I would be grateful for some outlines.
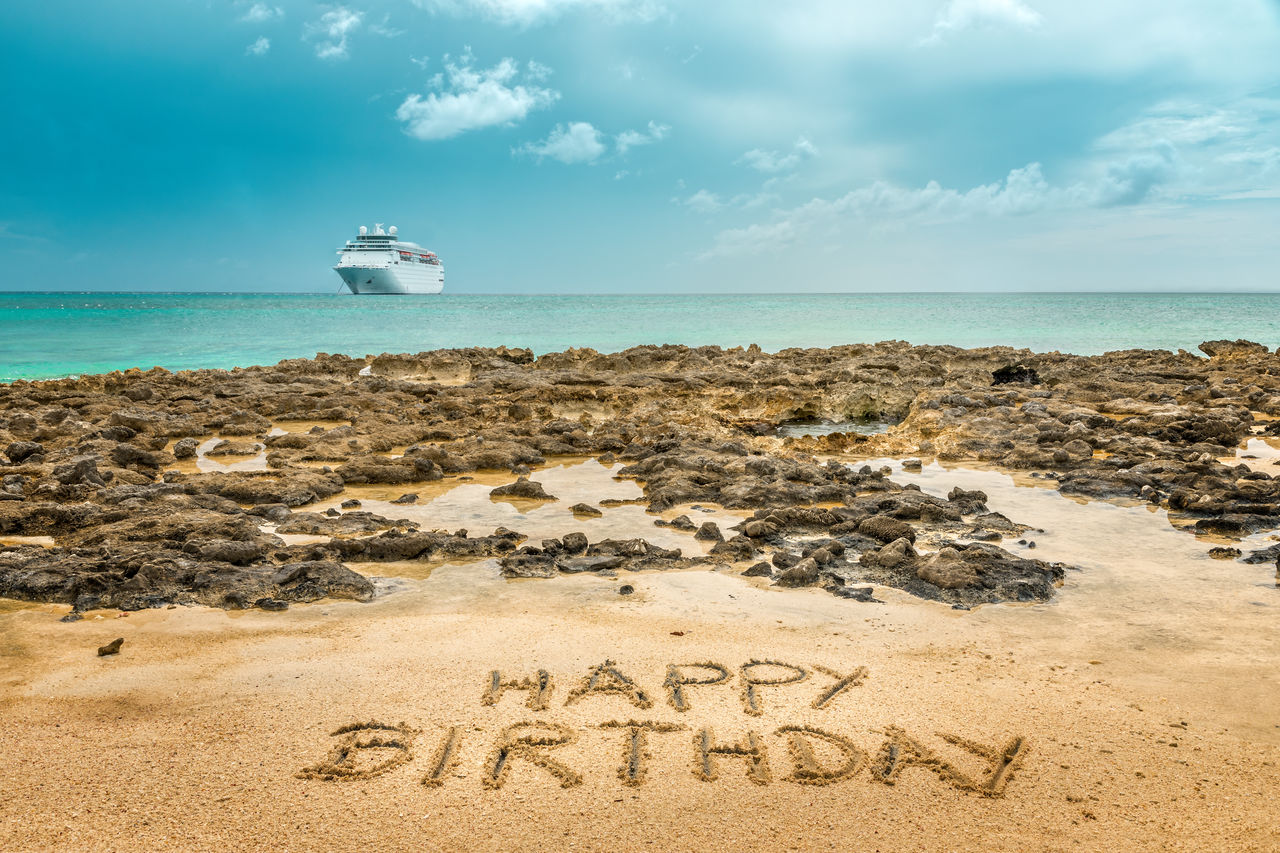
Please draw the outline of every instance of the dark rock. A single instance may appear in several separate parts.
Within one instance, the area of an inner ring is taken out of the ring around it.
[[[175,443],[172,449],[173,456],[177,459],[189,459],[197,457],[199,443],[193,438],[187,437],[179,440]]]
[[[573,554],[579,554],[585,552],[589,545],[588,540],[585,534],[581,532],[572,532],[564,536],[562,540],[563,548],[566,553]]]
[[[416,503],[418,499],[418,495],[415,493],[406,493],[391,501],[392,504],[404,505],[408,505]]]
[[[602,511],[595,507],[585,503],[577,503],[569,509],[575,516],[586,517],[599,517],[603,515]]]
[[[724,538],[716,523],[708,521],[702,524],[694,534],[694,538],[701,541],[723,542]]]
[[[630,584],[623,584],[618,587],[618,594],[624,596],[628,596],[634,593],[634,586]]]
[[[38,454],[44,454],[44,446],[38,442],[30,441],[17,441],[9,444],[6,450],[6,455],[10,461],[15,464],[19,464]]]
[[[873,592],[873,587],[866,585],[858,586],[843,586],[832,589],[831,592],[838,597],[865,603],[884,603],[883,601],[874,597]]]
[[[103,487],[105,483],[97,467],[99,457],[86,455],[74,457],[69,463],[57,466],[53,470],[53,477],[65,485],[83,484],[92,486]]]
[[[260,609],[270,611],[282,611],[288,609],[288,602],[280,599],[265,597],[254,602],[254,606]]]
[[[105,645],[98,647],[97,652],[97,656],[106,656],[118,654],[125,639],[121,637],[116,639]]]
[[[773,573],[771,564],[762,561],[753,565],[742,572],[742,576],[753,577],[771,577]]]
[[[626,561],[624,557],[616,556],[601,555],[578,557],[558,560],[556,564],[559,571],[569,573],[593,572],[608,569],[614,569],[622,567]]]
[[[856,529],[858,533],[884,543],[888,543],[900,538],[904,538],[911,542],[916,541],[916,533],[910,524],[887,515],[875,515],[861,521]]]
[[[788,587],[800,587],[813,585],[818,581],[819,569],[817,562],[810,557],[802,560],[793,566],[782,571],[776,576],[776,583],[781,586]]]
[[[491,498],[515,498],[533,500],[557,500],[557,498],[547,493],[541,483],[529,480],[522,476],[516,482],[493,489],[489,493]]]
[[[992,372],[992,386],[1014,383],[1032,385],[1038,385],[1041,381],[1036,370],[1023,364],[1019,363],[998,368]]]

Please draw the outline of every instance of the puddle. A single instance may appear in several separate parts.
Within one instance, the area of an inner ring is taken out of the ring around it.
[[[1005,540],[1001,547],[1023,556],[1074,565],[1054,602],[1027,606],[992,605],[975,610],[969,617],[1003,633],[1002,644],[1037,649],[1042,655],[1103,660],[1099,673],[1145,683],[1171,697],[1176,694],[1186,701],[1224,705],[1233,725],[1276,740],[1280,731],[1255,711],[1280,696],[1280,680],[1273,664],[1280,659],[1280,632],[1274,628],[1280,609],[1280,592],[1274,564],[1253,565],[1208,557],[1208,544],[1174,528],[1165,511],[1148,505],[1124,506],[1102,501],[1076,501],[1063,496],[1041,481],[1015,478],[1005,473],[932,463],[915,473],[902,470],[900,460],[878,459],[868,464],[890,466],[895,481],[916,484],[925,492],[943,497],[953,487],[986,491],[990,509],[1044,531],[1025,534],[1034,549]],[[1238,544],[1245,551],[1273,543],[1267,531]]]
[[[33,545],[48,548],[54,547],[56,543],[53,537],[40,535],[14,535],[10,536],[0,536],[0,546],[14,546]]]
[[[1219,458],[1222,463],[1233,466],[1243,463],[1254,471],[1261,471],[1273,475],[1277,473],[1276,467],[1280,465],[1280,438],[1267,437],[1265,438],[1250,438],[1246,440],[1243,447],[1237,448],[1234,456]]]
[[[634,480],[614,480],[614,474],[624,466],[618,464],[606,466],[593,459],[572,458],[536,470],[529,476],[559,500],[490,499],[489,493],[493,488],[513,482],[517,478],[508,472],[476,472],[468,479],[454,478],[419,484],[349,486],[340,494],[305,509],[321,513],[355,497],[362,502],[359,509],[389,518],[416,521],[423,530],[467,530],[471,536],[487,535],[500,526],[528,535],[530,544],[580,530],[591,540],[642,538],[662,548],[680,548],[687,557],[707,553],[714,543],[696,540],[690,532],[655,526],[654,521],[660,518],[670,520],[684,513],[698,526],[707,520],[717,523],[726,539],[734,535],[728,529],[750,515],[747,511],[729,511],[713,506],[680,506],[659,514],[648,513],[642,504],[601,505],[602,501],[630,501],[643,499],[643,491]],[[577,517],[569,509],[582,502],[600,509],[600,517]],[[409,492],[419,496],[415,504],[397,504],[390,502]]]
[[[777,429],[777,436],[784,438],[817,437],[836,434],[877,435],[886,433],[895,424],[883,422],[821,421],[797,421],[780,424]]]
[[[210,473],[240,471],[267,471],[267,450],[262,444],[251,437],[237,437],[226,439],[217,435],[203,441],[198,445],[195,458],[180,459],[166,466],[166,470],[176,470],[183,473]],[[261,448],[256,454],[244,456],[223,456],[211,457],[207,454],[224,440],[254,444]],[[170,442],[165,449],[171,453],[176,440]],[[271,434],[281,434],[273,430]]]

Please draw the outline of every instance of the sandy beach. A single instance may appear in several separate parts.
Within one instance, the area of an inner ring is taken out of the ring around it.
[[[1280,691],[1276,543],[1279,392],[1266,350],[1219,343],[1202,356],[1152,352],[1095,357],[889,345],[780,353],[645,348],[616,356],[479,351],[291,362],[252,371],[118,374],[0,388],[7,499],[0,501],[1,642],[0,845],[7,849],[462,849],[1273,850],[1280,846]],[[122,636],[117,655],[95,651]]]

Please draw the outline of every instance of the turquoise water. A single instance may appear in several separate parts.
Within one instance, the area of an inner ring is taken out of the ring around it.
[[[0,380],[52,377],[158,365],[171,369],[246,366],[325,352],[355,355],[473,346],[521,346],[541,353],[579,346],[611,352],[639,344],[758,345],[767,350],[899,339],[918,344],[951,344],[968,347],[998,344],[1085,354],[1135,347],[1193,350],[1203,340],[1247,338],[1274,347],[1280,344],[1280,294],[915,294],[578,296],[447,295],[424,297],[357,297],[348,295],[202,294],[0,294]]]

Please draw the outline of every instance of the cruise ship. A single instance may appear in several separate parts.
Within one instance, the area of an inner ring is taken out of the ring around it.
[[[394,225],[384,231],[380,222],[370,234],[366,226],[360,226],[358,236],[338,250],[339,262],[333,267],[353,294],[437,294],[442,291],[444,282],[443,266],[435,253],[426,250],[414,243],[400,241],[397,236],[397,229]]]

